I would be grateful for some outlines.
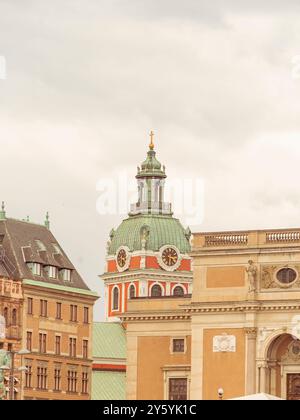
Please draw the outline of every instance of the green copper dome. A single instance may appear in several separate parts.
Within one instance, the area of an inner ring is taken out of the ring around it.
[[[185,254],[190,252],[190,242],[189,244],[190,232],[189,228],[186,231],[178,220],[170,216],[152,215],[138,215],[136,216],[131,216],[123,221],[116,231],[111,231],[111,243],[108,252],[109,255],[114,255],[121,246],[127,246],[132,251],[137,251],[142,250],[142,239],[146,232],[147,239],[145,249],[147,250],[158,251],[163,245],[172,245],[177,247],[181,253]]]
[[[147,156],[146,160],[142,163],[141,168],[142,169],[138,171],[137,178],[151,177],[166,178],[165,170],[164,166],[162,170],[162,166],[161,163],[157,160],[156,156],[156,152],[153,150],[149,150],[147,154]]]

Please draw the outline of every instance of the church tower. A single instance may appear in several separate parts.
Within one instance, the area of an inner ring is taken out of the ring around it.
[[[164,194],[166,175],[165,168],[157,159],[153,139],[153,132],[150,133],[151,140],[146,159],[138,169],[136,177],[138,185],[138,202],[132,205],[128,216],[116,230],[112,229],[107,247],[106,266],[106,271],[101,277],[105,284],[106,315],[108,320],[113,321],[127,310],[127,303],[129,299],[148,297],[157,298],[166,296],[191,294],[192,289],[192,279],[190,251],[190,242],[191,232],[189,228],[184,229],[179,220],[173,217],[171,204],[164,201]]]

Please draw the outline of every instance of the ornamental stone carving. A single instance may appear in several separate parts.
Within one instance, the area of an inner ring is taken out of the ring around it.
[[[261,343],[265,341],[275,330],[275,328],[269,327],[263,327],[259,329],[259,340]]]
[[[236,337],[232,335],[228,335],[224,333],[223,335],[214,336],[213,339],[213,351],[214,353],[221,352],[225,353],[226,352],[236,352]]]
[[[290,284],[282,284],[278,281],[276,277],[276,272],[277,274],[279,270],[286,268],[291,268],[297,272],[299,273],[300,271],[300,266],[295,266],[291,267],[288,265],[271,265],[267,266],[263,266],[262,268],[261,281],[260,289],[277,289],[296,288],[300,288],[300,276],[298,276],[298,280]]]
[[[256,286],[257,268],[252,260],[249,260],[248,265],[247,269],[246,267],[246,272],[248,276],[248,292],[251,293],[256,291]]]
[[[244,329],[245,333],[246,334],[248,338],[255,339],[257,336],[257,328],[253,327],[248,327]]]
[[[295,363],[293,362],[300,363],[300,342],[299,340],[295,340],[290,343],[286,352],[282,357],[282,361],[288,363],[288,362]]]

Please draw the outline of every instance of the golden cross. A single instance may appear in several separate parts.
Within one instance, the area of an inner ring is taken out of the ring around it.
[[[150,133],[151,142],[149,146],[150,150],[153,150],[154,148],[154,144],[153,140],[154,136],[154,132],[152,130]]]

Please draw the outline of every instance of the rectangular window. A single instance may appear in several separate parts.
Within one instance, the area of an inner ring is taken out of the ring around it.
[[[33,263],[32,266],[32,271],[33,275],[40,276],[41,276],[41,264],[37,263]]]
[[[40,300],[40,316],[43,317],[47,317],[48,313],[48,304],[47,300]]]
[[[169,400],[175,401],[186,400],[187,400],[187,379],[185,378],[174,378],[170,379],[169,380]]]
[[[68,370],[67,383],[67,391],[71,393],[76,393],[77,391],[77,372],[74,370]]]
[[[77,305],[70,305],[70,321],[73,322],[77,322]]]
[[[88,340],[83,340],[83,357],[84,359],[88,359]]]
[[[43,366],[38,366],[37,371],[37,388],[41,390],[46,390],[47,388],[47,368]]]
[[[65,269],[64,269],[62,274],[63,276],[63,280],[67,282],[71,282],[71,270]]]
[[[57,277],[57,268],[53,266],[49,266],[48,269],[48,274],[49,278],[51,278],[56,279]]]
[[[183,339],[173,339],[173,353],[184,353],[185,351],[185,340]]]
[[[59,336],[55,336],[55,353],[56,355],[60,355],[61,353],[61,337]]]
[[[33,315],[33,298],[28,298],[27,301],[27,314],[29,315]]]
[[[32,350],[32,332],[27,332],[26,337],[26,346],[27,350],[31,352]]]
[[[55,367],[54,372],[54,391],[61,391],[61,368],[59,367]]]
[[[76,347],[76,338],[70,338],[69,341],[69,353],[70,357],[76,357],[76,352],[77,354]]]
[[[41,333],[39,335],[39,352],[42,353],[46,353],[47,349],[47,335],[42,333]]]
[[[26,363],[25,381],[25,388],[32,388],[32,365]]]
[[[82,375],[82,394],[88,394],[88,372],[83,372]]]
[[[89,322],[89,307],[84,307],[84,323],[88,324]]]
[[[62,318],[62,304],[58,302],[56,304],[56,318],[57,320],[61,320]]]

